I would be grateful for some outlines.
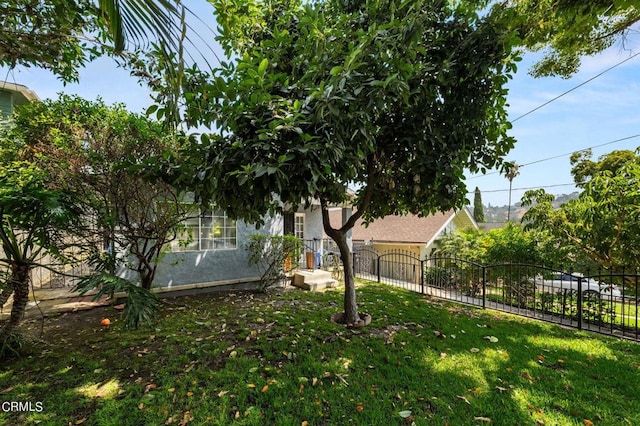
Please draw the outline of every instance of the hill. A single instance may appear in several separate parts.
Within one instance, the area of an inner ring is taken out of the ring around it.
[[[487,207],[483,205],[485,221],[489,223],[494,222],[506,222],[509,209],[508,205],[498,206],[491,206],[490,203]],[[527,210],[527,208],[520,206],[522,205],[518,202],[511,206],[511,214],[510,212],[511,221],[520,221]],[[561,194],[557,195],[553,203],[554,208],[558,208],[563,204],[570,200],[578,198],[579,192],[574,192],[570,194]]]

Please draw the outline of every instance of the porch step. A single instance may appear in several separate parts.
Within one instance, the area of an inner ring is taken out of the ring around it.
[[[300,270],[295,272],[292,284],[297,287],[305,290],[316,291],[322,290],[326,288],[334,288],[338,283],[336,280],[332,279],[331,272],[320,270]]]

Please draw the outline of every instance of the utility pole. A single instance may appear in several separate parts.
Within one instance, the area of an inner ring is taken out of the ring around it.
[[[511,201],[512,187],[512,182],[515,177],[519,175],[519,166],[514,162],[515,163],[511,163],[511,164],[507,170],[506,176],[509,181],[509,196],[508,207],[507,222],[510,222]]]

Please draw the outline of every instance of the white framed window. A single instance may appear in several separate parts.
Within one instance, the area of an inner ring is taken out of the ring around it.
[[[305,214],[303,213],[295,213],[294,218],[294,235],[300,239],[304,239],[305,218]]]
[[[172,251],[199,251],[210,250],[233,249],[237,249],[237,221],[227,217],[226,212],[220,209],[212,208],[204,211],[200,211],[199,215],[188,218],[184,223],[185,228],[176,239],[171,244]]]

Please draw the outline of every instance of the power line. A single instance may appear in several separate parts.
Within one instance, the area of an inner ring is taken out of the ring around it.
[[[596,75],[572,88],[557,96],[544,103],[521,115],[512,120],[511,119],[511,124],[515,122],[553,102],[575,90],[583,86],[601,76],[611,70],[640,55],[640,52],[638,52],[620,62],[619,62]]]
[[[541,189],[557,187],[574,186],[576,185],[573,183],[568,183],[566,184],[558,184],[542,186],[531,187],[513,188],[512,191],[524,190]],[[481,192],[482,194],[486,193],[509,192],[509,189],[500,189],[498,190],[482,190]],[[474,194],[474,192],[469,192],[466,194]]]
[[[577,150],[567,153],[561,154],[554,156],[533,161],[528,163],[518,164],[520,168],[525,166],[539,163],[571,155],[575,153],[582,152],[587,150],[601,147],[628,140],[640,137],[640,134],[633,135],[617,139],[582,149]],[[488,173],[484,174],[477,174],[466,179],[469,180],[492,175],[497,174],[500,172],[498,171]]]

